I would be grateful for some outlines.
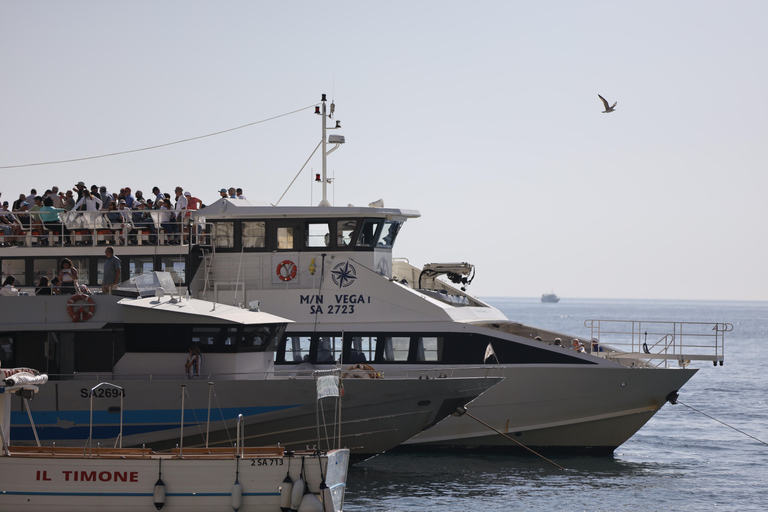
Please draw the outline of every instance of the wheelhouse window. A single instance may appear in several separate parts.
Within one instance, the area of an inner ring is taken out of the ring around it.
[[[221,248],[230,248],[234,247],[234,222],[214,222],[214,238],[216,247]]]
[[[394,244],[397,235],[402,225],[402,222],[388,220],[384,224],[381,237],[378,242],[377,247],[386,248],[391,248]]]
[[[294,227],[277,227],[277,250],[289,250],[294,249],[294,237],[296,231]]]
[[[357,247],[375,247],[379,237],[383,223],[383,221],[379,219],[364,219],[357,242]]]
[[[306,242],[306,247],[328,247],[330,244],[330,231],[328,223],[307,223]]]
[[[353,241],[352,237],[357,225],[357,220],[351,219],[349,220],[341,220],[337,221],[337,243],[338,247],[346,247],[351,245]]]
[[[265,248],[266,244],[266,224],[263,220],[258,222],[242,222],[242,246],[245,248]]]

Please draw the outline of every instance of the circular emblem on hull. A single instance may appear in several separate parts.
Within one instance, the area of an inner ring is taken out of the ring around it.
[[[331,276],[334,283],[340,288],[348,287],[357,279],[355,267],[347,261],[346,262],[340,263],[335,266],[331,272]]]

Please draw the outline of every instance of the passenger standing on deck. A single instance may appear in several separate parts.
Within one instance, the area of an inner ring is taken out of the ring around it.
[[[60,282],[61,292],[63,294],[69,294],[71,295],[76,293],[78,277],[77,269],[72,266],[72,262],[67,258],[63,258],[60,264],[60,270],[58,276]]]
[[[102,292],[105,293],[111,293],[112,288],[116,286],[120,283],[121,266],[120,259],[114,256],[114,249],[109,245],[105,250],[105,254],[107,258],[104,264],[103,271]]]
[[[185,367],[189,379],[198,379],[200,375],[201,363],[202,356],[199,347],[195,345],[195,346],[190,347],[187,361]]]

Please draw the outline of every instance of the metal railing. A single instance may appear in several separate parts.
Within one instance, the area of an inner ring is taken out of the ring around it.
[[[733,325],[729,323],[713,322],[678,322],[615,320],[586,320],[583,325],[590,330],[591,343],[587,343],[586,350],[596,356],[619,360],[642,360],[656,366],[669,366],[671,361],[675,361],[681,366],[686,366],[693,360],[711,361],[716,365],[724,362],[724,333],[733,331]]]
[[[15,241],[27,246],[42,246],[67,243],[96,245],[100,243],[108,243],[112,245],[164,245],[168,243],[193,244],[203,244],[210,243],[210,225],[193,217],[184,217],[180,220],[170,221],[172,211],[150,210],[102,210],[98,211],[67,211],[58,213],[59,222],[47,222],[43,225],[35,223],[23,226],[22,232],[18,235],[4,235],[3,242]]]

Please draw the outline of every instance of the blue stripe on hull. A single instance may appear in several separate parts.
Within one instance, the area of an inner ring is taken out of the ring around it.
[[[68,440],[87,439],[90,433],[90,411],[44,411],[32,413],[39,438],[43,440]],[[126,410],[123,415],[123,435],[127,436],[157,432],[172,429],[178,429],[181,413],[180,409],[172,410]],[[263,414],[300,407],[302,404],[295,405],[260,407],[232,408],[211,411],[211,421],[233,420],[242,413],[246,418]],[[103,411],[94,411],[93,420],[93,438],[104,439],[116,437],[119,433],[120,415]],[[11,439],[29,441],[35,438],[26,412],[15,411],[11,412]],[[199,418],[207,418],[207,409],[191,409],[184,412],[185,426],[192,427],[199,424]]]

